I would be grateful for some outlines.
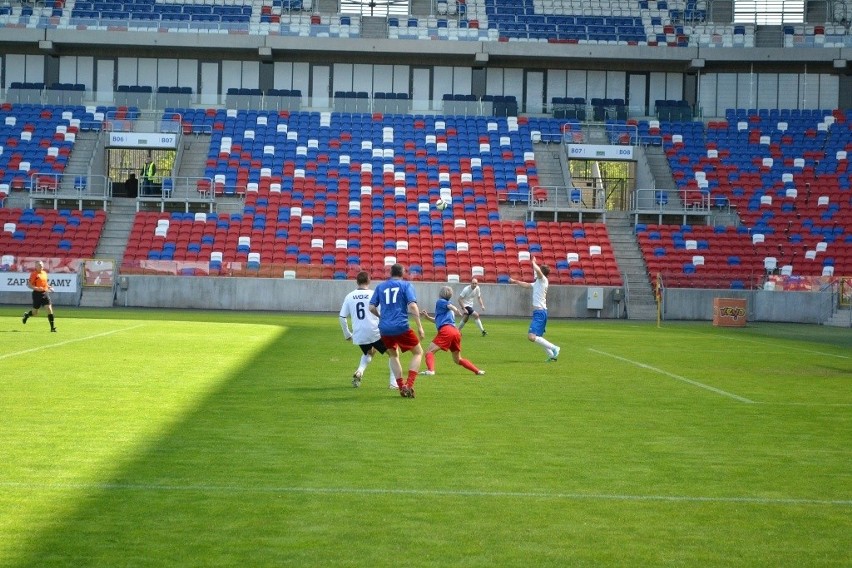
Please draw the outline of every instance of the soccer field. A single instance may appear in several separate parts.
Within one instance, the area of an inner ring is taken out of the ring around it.
[[[0,567],[98,566],[523,567],[608,566],[851,566],[852,550],[852,330],[789,324],[751,324],[744,329],[714,328],[710,323],[652,323],[550,320],[546,337],[563,348],[558,362],[546,364],[544,351],[526,341],[527,319],[484,319],[489,335],[482,338],[472,323],[464,329],[463,355],[488,372],[479,378],[437,353],[437,375],[418,378],[415,399],[404,399],[388,388],[387,358],[375,358],[358,390],[350,382],[361,351],[342,339],[337,315],[56,308],[58,333],[51,334],[44,314],[21,325],[22,306],[0,307]]]

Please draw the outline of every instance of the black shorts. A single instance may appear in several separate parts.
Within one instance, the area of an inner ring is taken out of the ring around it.
[[[371,349],[375,349],[382,354],[386,353],[387,348],[380,339],[370,344],[364,344],[359,346],[362,351],[362,353],[367,354]]]
[[[51,300],[49,294],[44,292],[34,291],[32,293],[32,305],[34,309],[38,309],[42,307],[51,305]]]
[[[463,306],[464,311],[468,314],[466,315],[472,315],[475,311],[473,307],[471,306]]]

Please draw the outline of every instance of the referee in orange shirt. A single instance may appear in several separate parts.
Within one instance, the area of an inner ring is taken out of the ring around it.
[[[37,316],[40,308],[46,307],[48,312],[48,319],[51,328],[51,332],[56,332],[57,330],[54,324],[54,316],[52,304],[49,294],[53,289],[49,284],[47,272],[44,269],[44,263],[41,261],[37,261],[34,268],[30,273],[27,285],[32,291],[32,303],[33,309],[23,314],[22,323],[26,324],[29,318]]]

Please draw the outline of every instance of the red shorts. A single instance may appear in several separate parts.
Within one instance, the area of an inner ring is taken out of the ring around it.
[[[445,351],[456,352],[461,352],[461,335],[459,330],[453,325],[446,325],[439,328],[437,336],[431,341],[436,345]]]
[[[382,336],[381,340],[389,350],[393,350],[398,347],[402,352],[406,352],[416,347],[420,342],[418,336],[413,330],[409,329],[403,334],[392,336]]]

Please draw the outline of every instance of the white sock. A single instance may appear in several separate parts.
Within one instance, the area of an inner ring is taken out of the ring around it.
[[[555,345],[551,343],[542,337],[538,336],[535,340],[535,343],[539,345],[549,354],[550,354]]]
[[[372,360],[372,356],[365,354],[361,356],[361,358],[359,366],[357,371],[361,373],[363,373],[367,366],[371,361]]]
[[[389,386],[393,388],[397,388],[398,386],[396,382],[396,379],[394,375],[392,365],[391,367],[390,360],[389,361]]]
[[[466,323],[466,320],[462,319],[463,320],[459,323],[458,328],[460,330],[463,328]]]
[[[477,319],[476,322],[477,325],[480,331],[484,331],[484,327],[481,321],[481,319]]]

